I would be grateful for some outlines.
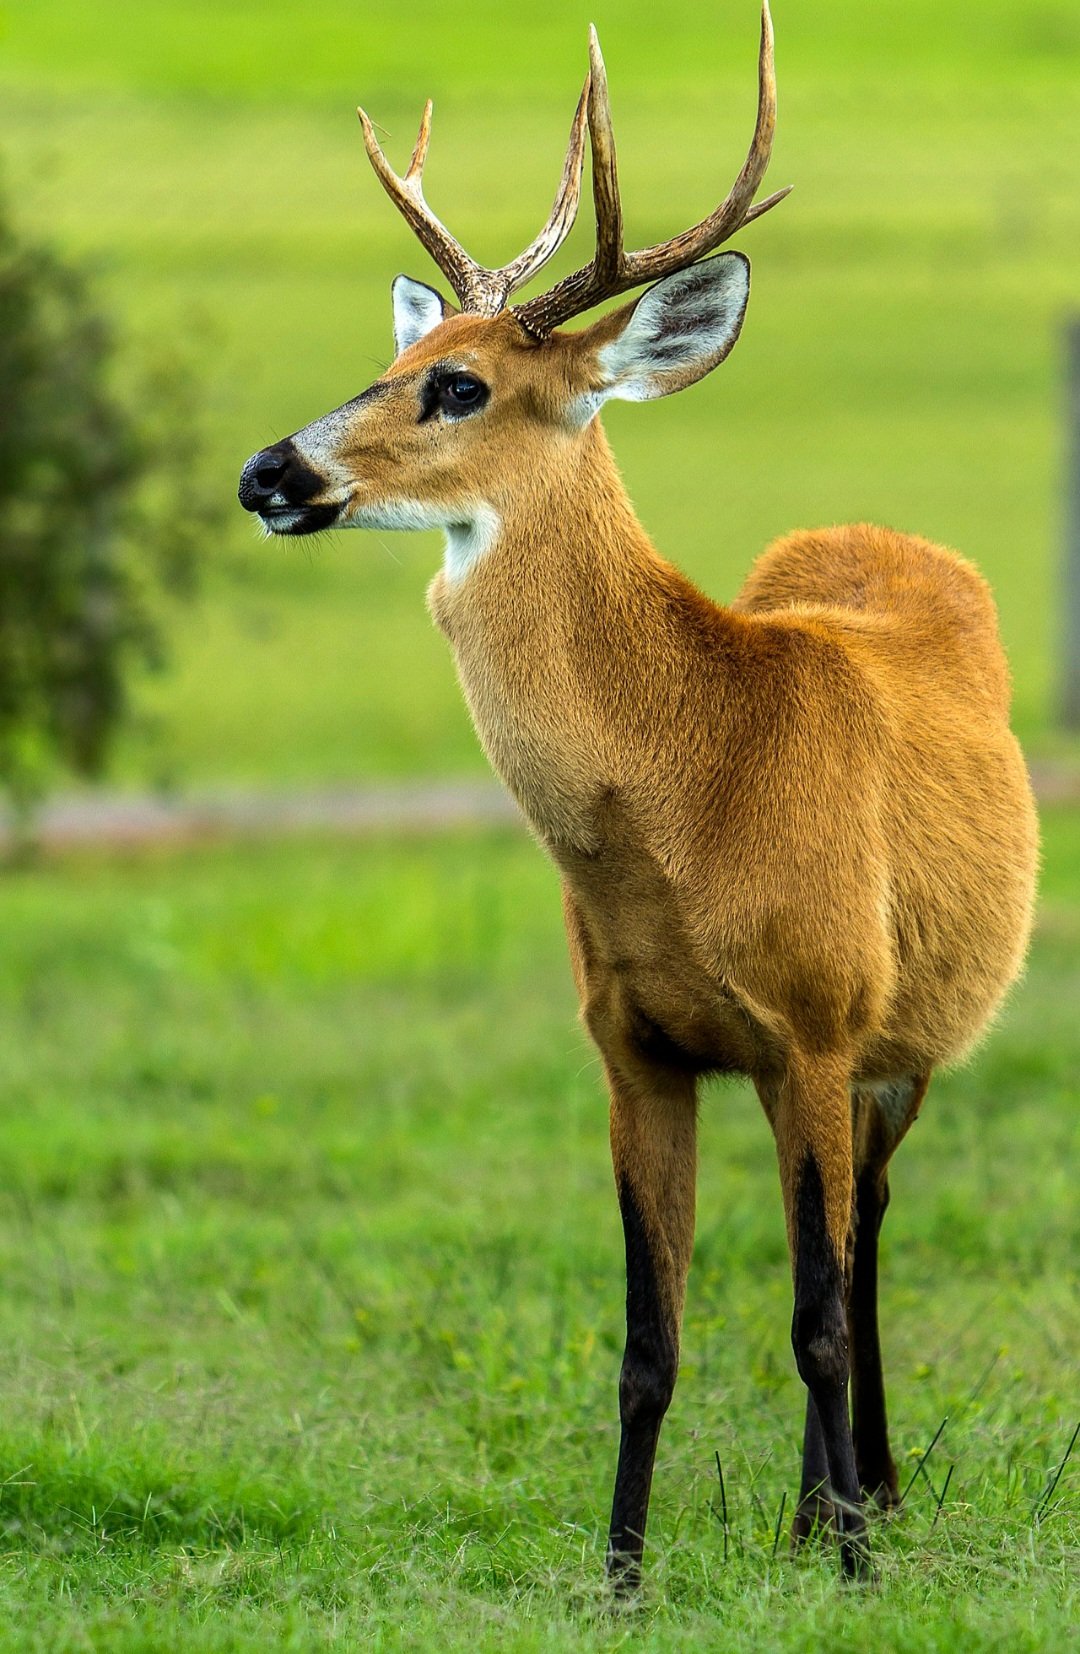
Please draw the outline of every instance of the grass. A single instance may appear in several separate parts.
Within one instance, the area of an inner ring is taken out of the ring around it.
[[[104,290],[148,349],[189,352],[200,371],[215,482],[233,514],[209,562],[243,566],[241,584],[212,577],[205,606],[180,628],[174,674],[146,684],[140,699],[145,722],[121,755],[125,778],[303,780],[479,770],[483,763],[458,700],[446,648],[422,614],[423,581],[439,560],[437,541],[335,535],[313,548],[257,543],[232,498],[240,463],[255,448],[345,399],[373,378],[388,356],[390,278],[403,266],[424,277],[427,263],[365,169],[351,107],[361,95],[384,126],[392,159],[404,155],[424,93],[438,100],[429,194],[478,255],[498,262],[532,236],[548,203],[584,58],[586,7],[570,0],[541,8],[457,10],[418,0],[404,29],[399,6],[327,0],[301,22],[292,5],[125,0],[105,11],[63,0],[8,11],[0,78],[10,179],[26,222],[102,265]],[[784,0],[776,12],[782,114],[772,179],[798,185],[789,202],[741,239],[755,261],[755,289],[746,333],[723,372],[682,397],[607,415],[634,496],[657,541],[718,597],[731,596],[760,546],[796,524],[869,517],[938,537],[970,554],[994,581],[1016,674],[1018,727],[1030,746],[1051,744],[1057,632],[1059,330],[1063,312],[1076,305],[1080,212],[1071,163],[1080,141],[1080,26],[1069,0],[962,0],[945,12],[928,0],[869,10],[851,0]],[[756,21],[752,0],[707,9],[673,0],[659,29],[652,9],[637,1],[597,15],[609,57],[631,236],[640,243],[693,221],[735,171],[751,120]],[[590,227],[584,221],[554,272],[587,255]]]
[[[770,1135],[743,1087],[715,1088],[704,1100],[699,1223],[680,1384],[661,1445],[645,1602],[637,1616],[610,1617],[598,1587],[615,1443],[615,1385],[621,1337],[621,1252],[597,1063],[575,1026],[553,875],[533,846],[513,835],[223,849],[120,860],[82,857],[8,876],[0,967],[3,1192],[0,1196],[0,1420],[0,1649],[666,1648],[975,1650],[1063,1648],[1078,1617],[1080,1454],[1050,1487],[1076,1422],[1076,1111],[1080,816],[1049,815],[1044,906],[1028,977],[973,1064],[937,1081],[918,1129],[898,1159],[885,1241],[883,1313],[896,1451],[912,1490],[905,1516],[874,1534],[882,1581],[875,1591],[843,1591],[828,1556],[792,1563],[781,1536],[797,1481],[800,1397],[787,1338],[790,1292]],[[716,1454],[724,1467],[729,1533],[720,1531]],[[948,1418],[923,1472],[917,1462]]]
[[[789,1282],[771,1141],[745,1088],[716,1088],[705,1099],[698,1235],[679,1388],[661,1445],[644,1604],[635,1616],[610,1615],[599,1583],[614,1451],[622,1260],[597,1062],[575,1026],[554,877],[532,845],[507,834],[75,858],[4,875],[0,958],[0,1341],[0,1650],[677,1649],[1057,1651],[1080,1616],[1077,1409],[1076,1197],[1080,816],[1057,810],[1047,820],[1044,904],[1028,977],[971,1066],[940,1080],[898,1163],[884,1249],[883,1313],[895,1448],[912,1490],[904,1517],[875,1532],[880,1588],[844,1592],[828,1555],[791,1562],[782,1537],[797,1479],[801,1398],[788,1344]],[[743,241],[756,263],[746,337],[716,380],[656,407],[615,409],[608,420],[635,497],[658,542],[718,597],[733,592],[757,547],[795,523],[871,516],[957,544],[993,578],[1016,674],[1018,724],[1030,747],[1053,746],[1058,325],[1076,297],[1080,26],[1069,0],[866,7],[847,0],[777,0],[782,121],[772,177],[798,192]],[[247,453],[356,392],[386,361],[391,276],[426,266],[363,167],[350,106],[362,95],[401,159],[424,93],[438,100],[430,196],[479,255],[498,262],[530,238],[547,206],[584,57],[585,6],[566,0],[538,8],[400,6],[149,0],[41,0],[0,12],[7,177],[27,224],[100,265],[103,289],[143,348],[195,361],[216,481],[226,501]],[[421,594],[438,544],[340,537],[301,547],[255,543],[238,510],[211,551],[207,598],[176,636],[176,671],[141,687],[142,724],[119,755],[124,779],[293,781],[477,771],[482,762]],[[609,56],[632,238],[643,243],[699,216],[742,156],[752,104],[753,5],[627,4],[596,14]],[[585,223],[554,273],[586,253]]]

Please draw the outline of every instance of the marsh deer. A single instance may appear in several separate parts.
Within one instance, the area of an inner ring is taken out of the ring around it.
[[[888,1441],[876,1311],[877,1248],[890,1158],[917,1114],[933,1070],[960,1057],[985,1028],[1024,959],[1032,902],[1037,832],[1024,764],[1008,725],[1009,682],[989,590],[969,563],[926,540],[863,524],[798,532],[771,545],[730,607],[713,603],[656,552],[630,505],[597,415],[608,397],[644,401],[686,388],[722,362],[739,337],[749,294],[749,261],[738,251],[704,257],[786,194],[752,204],[768,161],[776,118],[772,32],[763,9],[757,122],[747,158],[726,199],[703,222],[662,244],[626,252],[606,77],[596,37],[551,218],[531,247],[497,271],[479,267],[426,206],[421,181],[430,128],[430,103],[404,177],[393,174],[362,111],[364,143],[379,180],[448,279],[458,304],[401,275],[392,285],[396,360],[367,391],[248,461],[239,498],[274,533],[300,535],[331,526],[446,530],[445,560],[429,591],[430,609],[449,639],[480,741],[561,872],[569,949],[584,1020],[607,1069],[612,1156],[625,1235],[627,1336],[619,1389],[621,1436],[607,1560],[622,1589],[637,1583],[657,1439],[675,1382],[695,1205],[695,1125],[699,1083],[710,1074],[741,1073],[754,1083],[775,1138],[794,1280],[793,1348],[808,1394],[797,1540],[818,1527],[836,1531],[846,1574],[868,1570],[864,1494],[884,1508],[898,1503],[897,1477]],[[542,295],[510,303],[567,236],[578,204],[586,130],[591,148],[596,256]],[[576,332],[560,326],[604,299],[653,282],[645,293]]]

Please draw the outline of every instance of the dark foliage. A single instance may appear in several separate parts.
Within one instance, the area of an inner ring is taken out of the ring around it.
[[[99,775],[129,703],[131,673],[161,662],[166,599],[190,595],[211,515],[194,482],[196,454],[188,386],[182,371],[162,371],[125,397],[118,391],[118,355],[113,328],[94,300],[85,275],[49,250],[20,241],[0,201],[0,785],[22,806],[40,792],[59,765],[85,776]]]

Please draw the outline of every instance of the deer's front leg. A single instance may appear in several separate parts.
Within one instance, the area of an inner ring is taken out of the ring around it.
[[[619,1386],[621,1439],[612,1510],[607,1565],[618,1589],[631,1592],[638,1585],[653,1468],[661,1425],[672,1395],[677,1373],[681,1320],[694,1231],[696,1154],[696,1089],[692,1076],[638,1063],[630,1073],[609,1064],[611,1151],[625,1237],[627,1281],[626,1300],[626,1344]]]

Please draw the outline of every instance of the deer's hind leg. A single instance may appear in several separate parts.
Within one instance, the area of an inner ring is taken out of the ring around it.
[[[848,1258],[846,1301],[854,1455],[860,1488],[884,1511],[899,1505],[898,1478],[889,1443],[877,1309],[878,1239],[889,1197],[887,1170],[892,1154],[918,1113],[929,1082],[927,1075],[873,1088],[852,1087],[852,1146],[854,1193],[853,1225]],[[812,1396],[808,1394],[799,1500],[791,1537],[797,1547],[808,1539],[836,1531],[836,1513],[828,1488],[828,1464],[821,1422]]]
[[[836,1528],[844,1574],[860,1578],[871,1572],[848,1406],[850,1368],[847,1305],[853,1214],[853,1146],[849,1064],[837,1054],[798,1052],[791,1056],[783,1076],[758,1088],[775,1136],[794,1280],[792,1342],[798,1370],[807,1388],[808,1408],[800,1520],[810,1529],[815,1521]]]
[[[855,1197],[854,1245],[847,1309],[850,1348],[853,1444],[860,1483],[867,1496],[884,1510],[895,1509],[900,1503],[897,1475],[889,1443],[885,1395],[878,1324],[877,1289],[879,1232],[889,1200],[888,1164],[896,1148],[917,1115],[929,1082],[929,1074],[873,1088],[854,1088],[852,1094]]]

